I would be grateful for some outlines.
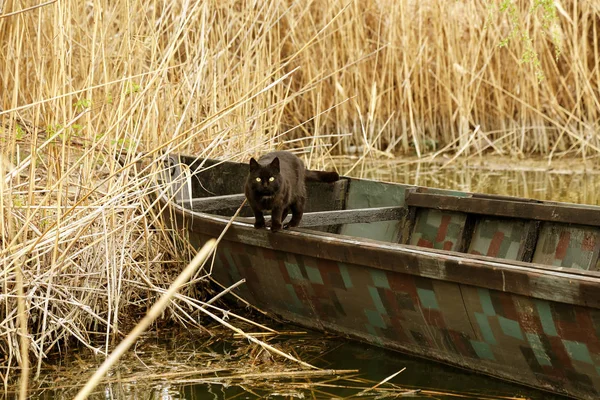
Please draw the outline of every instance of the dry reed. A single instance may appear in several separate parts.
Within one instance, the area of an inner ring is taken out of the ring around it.
[[[0,291],[0,377],[6,385],[20,362],[25,368],[30,354],[33,377],[39,376],[43,358],[75,342],[104,355],[128,327],[123,325],[145,312],[193,255],[183,239],[165,226],[152,207],[146,194],[158,190],[150,176],[161,173],[160,154],[171,151],[241,159],[275,147],[296,147],[314,167],[335,163],[334,154],[358,153],[363,160],[405,152],[422,156],[431,151],[459,151],[465,155],[491,152],[521,156],[537,152],[549,158],[572,154],[587,160],[598,152],[600,65],[598,34],[600,10],[593,2],[563,1],[558,24],[564,52],[558,61],[537,14],[522,13],[519,22],[529,30],[547,78],[540,85],[530,64],[520,64],[523,43],[497,47],[509,28],[503,15],[494,13],[486,29],[487,8],[482,2],[386,1],[190,1],[25,1],[0,1]],[[204,295],[195,285],[187,285],[166,310],[163,319],[194,326],[200,322],[188,313],[195,299]],[[137,167],[145,154],[148,167],[142,172]]]

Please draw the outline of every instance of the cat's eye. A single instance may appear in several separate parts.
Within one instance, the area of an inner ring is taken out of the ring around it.
[[[257,177],[256,180],[257,182],[261,182],[261,178],[259,177]]]
[[[269,182],[272,182],[276,179],[274,177],[270,177],[269,180]]]

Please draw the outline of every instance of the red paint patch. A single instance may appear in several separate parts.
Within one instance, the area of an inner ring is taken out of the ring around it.
[[[488,249],[487,256],[496,257],[497,257],[505,236],[503,232],[496,232],[493,236],[490,245]]]
[[[600,341],[596,334],[596,328],[592,319],[589,311],[579,310],[576,313],[577,324],[580,328],[579,327],[579,331],[585,331],[588,333],[583,341],[587,346],[590,352],[594,354],[600,354]]]
[[[329,300],[332,295],[332,292],[331,287],[329,287],[325,285],[315,284],[311,283],[311,287],[313,292],[313,296],[317,299],[324,300]],[[335,292],[333,292],[333,295],[335,295]]]
[[[342,280],[338,263],[330,260],[321,259],[317,258],[316,261],[317,267],[321,275],[324,285],[330,287],[334,286],[332,277],[337,280]]]
[[[413,276],[409,275],[401,274],[390,274],[388,277],[388,281],[390,285],[391,291],[386,291],[386,295],[389,292],[393,296],[393,292],[399,292],[408,293],[411,297],[414,304],[418,304],[418,297],[416,285]],[[396,299],[390,296],[390,303],[396,303]]]
[[[417,246],[431,248],[433,248],[433,244],[431,241],[421,238],[420,238],[417,243]]]
[[[393,328],[393,336],[391,339],[396,343],[411,345],[415,345],[417,343],[405,333],[404,328],[403,317],[401,318],[389,318],[389,323]]]
[[[531,333],[538,334],[543,331],[543,327],[540,320],[538,316],[527,312],[522,312],[518,314],[518,316],[520,325],[523,331],[527,333]]]
[[[594,234],[587,232],[584,235],[584,240],[583,238],[581,249],[584,251],[593,251],[595,247],[596,242],[596,238]]]
[[[301,285],[292,285],[292,286],[297,297],[302,303],[303,307],[306,307],[307,304],[310,304],[310,300],[307,293],[305,291]]]
[[[262,251],[262,256],[266,259],[272,260],[276,260],[276,252],[271,249],[263,248]]]
[[[549,341],[552,353],[554,354],[558,362],[557,364],[561,365],[564,370],[573,368],[572,360],[570,356],[567,352],[561,338],[553,336],[547,336],[547,340]]]
[[[281,275],[283,279],[286,284],[292,284],[292,281],[290,277],[287,269],[284,263],[283,262],[279,262],[278,265],[279,270]]]
[[[600,353],[600,342],[596,335],[596,329],[592,320],[588,312],[575,309],[575,321],[556,320],[557,332],[562,339],[583,343],[587,346],[590,352],[596,354]]]
[[[501,315],[506,318],[515,321],[519,319],[519,314],[517,311],[515,303],[516,300],[514,299],[512,294],[507,293],[503,292],[495,291],[492,296],[496,298],[500,303],[502,308]]]
[[[387,305],[386,310],[390,318],[404,319],[404,316],[402,310],[400,310],[396,301],[394,293],[390,290],[384,290],[384,298],[387,300],[386,305]]]
[[[437,235],[435,239],[436,242],[442,242],[446,238],[449,224],[451,220],[451,216],[447,215],[443,215],[442,218],[441,223],[438,229]]]
[[[545,366],[541,366],[543,372],[541,375],[544,379],[548,379],[545,377],[552,377],[555,385],[563,385],[567,384],[571,382],[567,377],[565,373],[565,369],[561,367],[551,366],[547,366],[543,365]]]
[[[467,344],[465,339],[463,335],[459,332],[452,330],[448,330],[448,332],[456,349],[458,350],[461,355],[470,357],[473,355],[473,351],[472,346]]]
[[[445,241],[447,242],[444,242],[443,249],[446,250],[452,250],[453,246],[453,242],[449,241]]]
[[[558,243],[557,246],[555,254],[555,258],[559,260],[563,260],[565,258],[569,243],[570,243],[570,232],[566,231],[563,231],[560,238]]]
[[[445,328],[446,326],[442,313],[436,310],[428,309],[424,309],[423,311],[423,315],[428,325],[433,326],[440,328]]]

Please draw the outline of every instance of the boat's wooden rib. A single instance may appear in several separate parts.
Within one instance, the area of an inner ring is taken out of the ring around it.
[[[461,212],[493,216],[525,219],[595,226],[600,226],[600,211],[592,208],[588,209],[581,207],[543,203],[502,200],[486,198],[449,196],[436,194],[422,193],[409,193],[405,202],[409,206],[428,208],[440,210]]]

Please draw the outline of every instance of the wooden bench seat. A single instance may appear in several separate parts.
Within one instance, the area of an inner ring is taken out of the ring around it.
[[[300,226],[305,227],[323,226],[356,223],[365,223],[382,221],[399,220],[406,214],[406,208],[399,206],[393,206],[391,207],[381,207],[341,210],[309,212],[304,213]],[[244,200],[244,193],[211,197],[197,198],[190,200],[185,200],[181,203],[184,207],[195,211],[208,213],[223,209],[239,207]],[[247,222],[254,221],[254,218],[239,218],[240,221]],[[288,216],[288,220],[292,217]]]

